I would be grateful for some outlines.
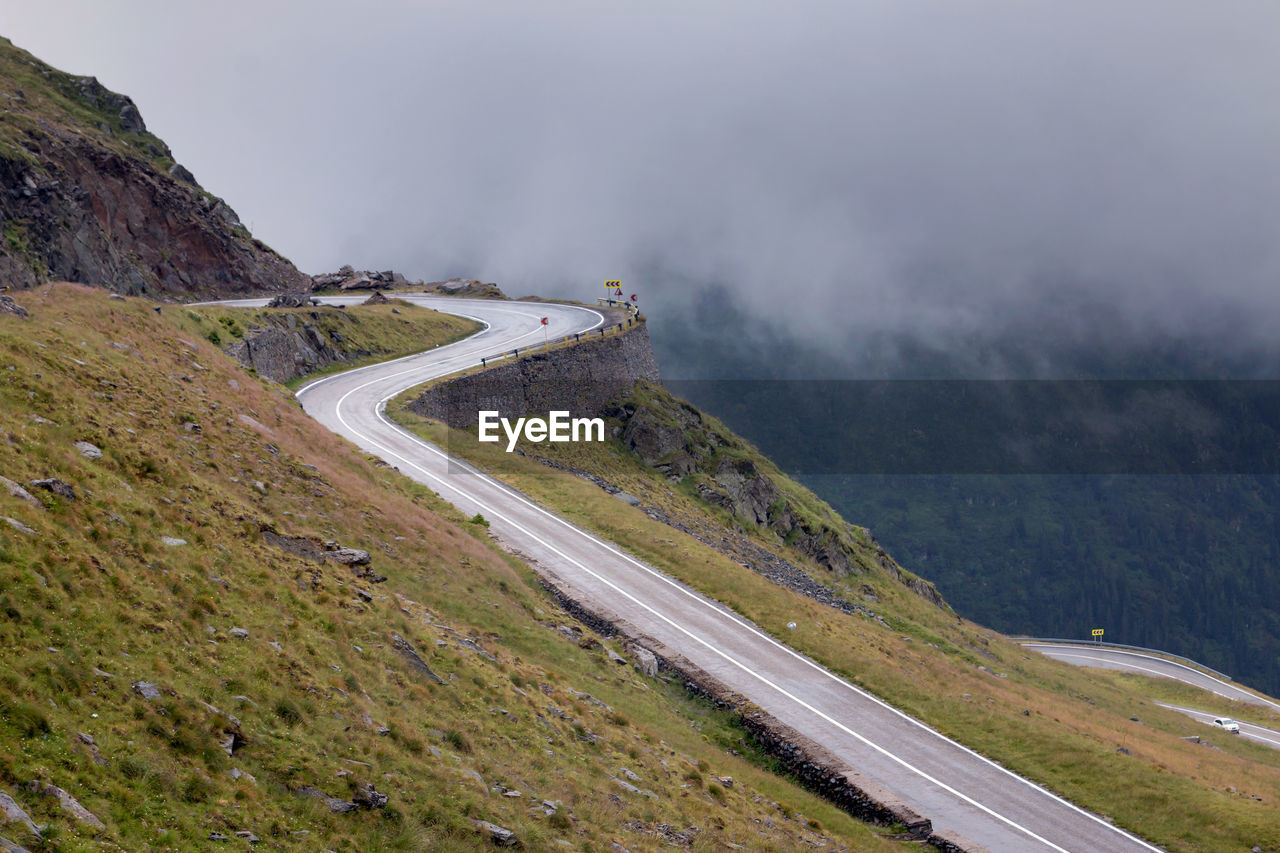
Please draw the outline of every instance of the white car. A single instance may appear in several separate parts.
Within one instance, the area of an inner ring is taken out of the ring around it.
[[[1217,718],[1213,720],[1213,725],[1221,728],[1227,732],[1235,734],[1239,734],[1240,728],[1237,722],[1230,718]]]

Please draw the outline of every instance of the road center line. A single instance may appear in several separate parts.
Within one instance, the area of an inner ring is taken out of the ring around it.
[[[475,504],[644,609],[739,669],[908,770],[931,782],[956,797],[1055,850],[1066,851],[1032,831],[944,783],[869,740],[738,661],[625,591],[478,498],[380,443],[351,425],[342,414],[342,406],[351,395],[381,381],[390,380],[440,364],[423,365],[372,380],[346,392],[335,405],[335,414],[346,429],[378,449],[420,472],[425,476]],[[519,493],[406,431],[386,418],[382,410],[386,401],[400,393],[402,388],[379,401],[375,414],[379,421],[403,437],[452,464],[458,464],[538,513],[602,547],[676,589],[804,664],[925,731],[1080,814],[1154,852],[1159,849],[962,745],[834,674],[731,614],[724,612],[687,588],[601,540],[531,502]],[[299,390],[299,396],[325,379]],[[582,309],[594,314],[603,322],[603,317],[589,309]],[[537,334],[537,326],[528,334]]]

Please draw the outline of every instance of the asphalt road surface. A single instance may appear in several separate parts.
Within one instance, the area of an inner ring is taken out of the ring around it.
[[[1230,700],[1252,704],[1280,711],[1280,704],[1243,687],[1184,664],[1154,655],[1133,651],[1083,644],[1046,643],[1042,642],[1020,642],[1024,647],[1035,650],[1051,658],[1082,666],[1117,670],[1177,680],[1211,692]]]
[[[1280,749],[1280,732],[1254,724],[1236,720],[1240,730],[1239,736],[1261,743],[1274,749]],[[1221,714],[1214,714],[1181,706],[1157,702],[1162,707],[1180,712],[1200,722],[1213,726],[1213,720],[1225,716]]]
[[[843,765],[853,768],[932,821],[935,831],[951,831],[992,851],[1136,851],[1158,849],[953,742],[771,638],[740,617],[596,537],[581,530],[391,423],[382,411],[387,400],[411,385],[479,363],[479,357],[542,341],[541,317],[548,316],[550,337],[591,329],[603,322],[598,311],[554,304],[409,297],[413,302],[482,320],[488,328],[467,339],[429,352],[316,380],[297,391],[303,406],[317,420],[431,488],[469,515],[479,512],[491,522],[490,532],[565,590],[638,637],[661,645],[823,746]]]

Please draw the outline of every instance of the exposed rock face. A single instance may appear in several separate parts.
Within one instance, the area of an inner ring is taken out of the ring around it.
[[[343,814],[355,811],[358,807],[355,803],[331,796],[311,786],[305,786],[297,790],[299,796],[321,800],[326,804],[330,811],[336,814]]]
[[[673,413],[671,419],[660,417],[656,411],[648,408],[635,410],[633,417],[628,419],[622,435],[623,442],[650,467],[657,467],[678,451],[685,450],[685,430],[701,421],[697,413],[688,407],[682,407]]]
[[[6,42],[0,40],[0,78],[37,69],[36,82],[43,90],[25,89],[23,98],[6,101],[13,118],[0,132],[0,174],[0,222],[6,239],[0,241],[0,282],[25,288],[54,279],[107,286],[122,292],[160,296],[222,296],[310,287],[310,279],[251,235],[228,205],[201,190],[189,171],[175,163],[166,144],[150,134],[131,99],[107,90],[93,77],[74,77],[52,69]],[[59,104],[76,98],[81,112],[71,112]],[[86,123],[84,109],[98,116],[94,123]]]
[[[500,363],[488,370],[442,382],[429,389],[409,405],[413,411],[459,428],[476,426],[479,410],[496,410],[504,417],[516,417],[558,410],[570,411],[572,417],[588,417],[603,413],[611,399],[631,389],[637,380],[661,381],[645,323],[640,322],[621,333],[597,339],[586,339],[574,346],[530,355]]]
[[[132,690],[144,699],[151,701],[161,698],[162,694],[158,686],[153,683],[144,681],[136,681],[131,684]]]
[[[830,523],[799,510],[790,497],[746,453],[746,445],[684,402],[668,395],[643,395],[616,402],[607,413],[621,422],[620,441],[646,464],[675,481],[694,476],[693,487],[701,500],[720,508],[745,525],[769,529],[801,553],[839,576],[876,566],[926,599],[945,610],[947,605],[931,582],[907,574],[877,546],[868,563],[859,562],[850,528],[834,517]]]
[[[180,164],[176,163],[168,169],[168,174],[175,179],[199,188],[200,186],[194,176],[187,168]]]
[[[23,255],[0,244],[0,277],[20,287],[30,287],[49,279],[104,285],[129,294],[216,296],[275,291],[306,284],[305,276],[250,235],[227,205],[157,171],[143,161],[126,159],[83,138],[55,130],[38,142],[45,159],[38,167],[0,158],[0,219],[22,222]]]
[[[251,366],[259,375],[282,383],[308,372],[348,358],[325,339],[318,329],[308,322],[293,328],[271,327],[248,334],[228,348],[227,352],[247,366]]]
[[[762,476],[752,461],[723,458],[714,473],[714,479],[722,488],[734,515],[756,525],[767,524],[770,520],[770,507],[780,496],[772,481]]]
[[[392,633],[392,647],[402,656],[412,669],[439,685],[446,685],[445,681],[431,669],[421,657],[411,643],[398,634]]]

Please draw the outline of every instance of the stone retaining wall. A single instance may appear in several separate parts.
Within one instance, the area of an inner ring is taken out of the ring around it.
[[[714,678],[693,665],[679,653],[638,632],[616,614],[597,610],[585,604],[571,587],[539,568],[542,584],[565,610],[593,630],[605,636],[622,638],[628,647],[640,647],[657,657],[659,668],[679,676],[687,690],[710,701],[718,707],[736,712],[744,727],[767,752],[780,760],[803,785],[857,818],[874,823],[901,825],[910,836],[946,853],[992,853],[987,848],[971,841],[952,831],[935,832],[929,818],[919,814],[892,794],[838,760],[819,744],[750,703]]]
[[[476,425],[480,410],[498,411],[501,417],[512,418],[536,414],[544,416],[551,411],[569,411],[571,417],[598,416],[608,401],[629,389],[640,378],[659,383],[660,375],[644,321],[615,334],[602,337],[589,336],[574,345],[512,358],[479,372],[442,381],[432,386],[409,404],[411,411],[462,430]]]

